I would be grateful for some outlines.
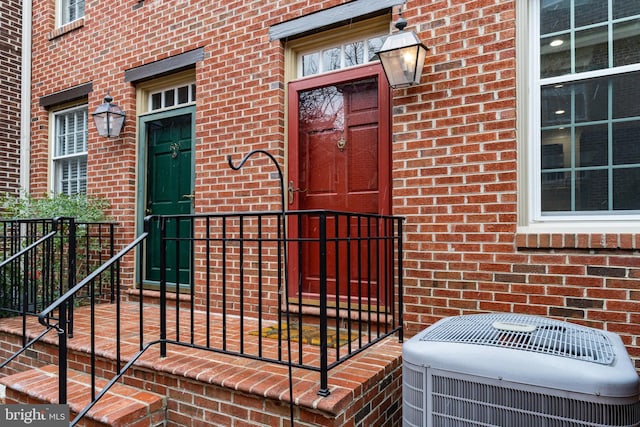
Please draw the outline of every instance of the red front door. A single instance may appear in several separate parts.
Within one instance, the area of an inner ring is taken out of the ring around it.
[[[291,83],[289,87],[290,128],[289,141],[289,164],[290,210],[323,210],[375,214],[388,214],[390,210],[390,173],[389,88],[381,67],[377,64],[365,67],[334,73]],[[367,262],[368,253],[354,248],[350,253],[345,242],[327,244],[328,295],[360,295],[367,298],[378,298],[378,286],[368,286],[365,291],[348,292],[347,287],[354,286],[354,281],[378,282],[375,268],[362,269],[362,265]],[[304,244],[300,257],[294,255],[293,269],[289,275],[298,279],[292,289],[291,296],[314,300],[319,292],[319,267],[318,244]],[[376,222],[348,221],[342,217],[336,225],[334,217],[329,217],[327,224],[327,236],[371,236],[378,232]],[[293,237],[317,238],[319,217],[315,215],[305,218],[300,228],[295,226],[289,229]],[[336,247],[340,255],[334,257]],[[359,269],[360,277],[354,275]]]

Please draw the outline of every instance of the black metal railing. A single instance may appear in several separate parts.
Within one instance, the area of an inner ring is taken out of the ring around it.
[[[145,231],[132,242],[93,271],[89,275],[67,291],[39,314],[38,320],[47,329],[56,329],[58,336],[58,403],[67,404],[68,341],[73,335],[71,318],[77,299],[86,299],[90,314],[88,321],[82,325],[88,328],[89,342],[88,352],[90,361],[88,370],[91,378],[89,404],[70,422],[70,426],[76,425],[95,404],[144,352],[148,348],[158,341],[153,339],[146,341],[144,336],[142,287],[140,287],[138,314],[140,321],[139,336],[136,340],[140,350],[132,356],[128,356],[126,363],[123,357],[123,335],[121,331],[123,315],[131,307],[123,308],[122,302],[124,298],[122,293],[124,289],[121,264],[126,255],[133,255],[136,249],[140,249],[141,258],[145,252],[142,243],[147,239],[149,218],[145,218]],[[96,383],[98,372],[103,379],[107,373],[107,368],[97,369],[98,353],[103,354],[104,350],[99,348],[96,336],[96,330],[107,327],[114,331],[111,336],[115,342],[109,341],[106,346],[115,348],[115,373],[106,385],[102,386],[99,393]],[[106,303],[115,307],[114,318],[103,318],[97,313],[97,307]],[[102,291],[105,283],[109,283],[109,288],[113,291],[106,296]]]
[[[334,367],[394,333],[402,339],[402,217],[324,211],[294,211],[286,213],[286,228],[281,212],[259,212],[204,215],[161,216],[145,218],[145,232],[39,314],[43,326],[56,329],[59,337],[59,403],[67,403],[68,315],[79,294],[89,295],[90,316],[81,323],[88,328],[91,384],[90,402],[70,424],[75,425],[151,346],[159,345],[161,357],[167,355],[167,346],[176,345],[245,357],[317,371],[320,375],[320,395],[329,395],[328,373]],[[142,285],[138,290],[138,302],[124,304],[123,285],[120,265],[125,256],[132,256],[138,250],[137,282],[159,289],[158,311],[149,311]],[[106,386],[96,389],[96,377],[105,377],[106,369],[96,359],[105,352],[96,339],[96,331],[109,327],[115,342],[106,343],[111,351],[115,351],[115,369]],[[113,300],[105,301],[95,297],[106,275],[114,280],[115,292]],[[121,338],[126,316],[139,322],[135,337]],[[107,318],[99,309],[100,302],[111,302],[114,313]],[[135,343],[138,352],[130,352]],[[303,336],[311,329],[311,337]],[[283,262],[288,254],[288,265]]]
[[[319,211],[287,211],[286,240],[281,212],[255,212],[208,215],[166,216],[155,218],[153,228],[160,230],[160,330],[163,356],[166,344],[177,344],[285,364],[290,362],[283,352],[288,337],[294,337],[293,366],[318,371],[321,379],[319,395],[328,395],[328,371],[366,348],[395,333],[402,339],[402,227],[403,219],[399,217],[317,210]],[[173,324],[167,324],[167,310],[173,310]],[[288,268],[283,265],[285,247],[288,255]],[[169,291],[179,294],[176,298],[166,298]],[[203,322],[205,328],[199,329],[193,326]]]
[[[0,220],[0,317],[23,316],[23,346],[26,345],[26,316],[36,316],[46,307],[52,303],[77,282],[78,276],[85,276],[114,254],[114,223],[99,223],[79,222],[71,218]],[[114,288],[112,281],[103,283],[102,292],[113,296]],[[79,295],[76,304],[82,304],[87,295]]]

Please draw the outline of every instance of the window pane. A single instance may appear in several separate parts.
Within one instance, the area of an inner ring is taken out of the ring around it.
[[[613,208],[616,210],[640,210],[640,191],[639,187],[640,179],[640,168],[626,168],[622,169],[616,169],[613,171],[614,191],[614,204]]]
[[[605,22],[608,20],[608,2],[604,0],[581,0],[576,2],[575,11],[575,26],[578,27]]]
[[[542,174],[542,188],[541,192],[542,200],[542,211],[545,212],[571,211],[571,174],[568,172],[551,172]]]
[[[317,74],[319,71],[319,53],[314,53],[307,55],[303,55],[302,58],[303,76],[307,76]]]
[[[613,0],[613,18],[617,19],[636,15],[640,15],[640,1],[636,0]]]
[[[386,37],[381,36],[367,40],[367,47],[368,57],[367,61],[371,61],[377,59],[376,51],[377,53],[382,46]]]
[[[636,121],[615,123],[613,126],[613,165],[630,164],[640,164],[640,120]],[[640,185],[640,180],[637,184]]]
[[[575,210],[580,211],[599,211],[608,210],[608,173],[605,168],[600,170],[586,170],[582,171],[577,174],[576,191],[576,205]]]
[[[570,129],[564,128],[562,129],[556,129],[546,130],[542,132],[542,148],[541,165],[542,169],[556,169],[571,166],[570,160],[571,146],[571,133]]]
[[[175,94],[174,89],[172,89],[164,92],[165,99],[164,106],[165,107],[170,107],[174,105],[175,103]]]
[[[576,39],[575,46],[575,73],[606,68],[608,67],[608,26],[603,26],[595,28],[575,32]]]
[[[190,93],[191,99],[190,97],[191,102],[195,102],[196,100],[196,84],[192,84],[191,87],[191,95]]]
[[[566,30],[570,28],[570,0],[541,0],[541,14],[540,16],[541,34],[546,34]]]
[[[177,89],[178,95],[178,104],[185,104],[189,102],[189,87],[187,86],[182,86]]]
[[[56,162],[56,167],[58,171],[57,176],[58,181],[57,190],[60,193],[67,194],[86,193],[86,176],[87,172],[86,161],[86,156],[79,157],[81,158],[60,160]]]
[[[352,66],[364,63],[364,42],[358,42],[345,45],[345,51],[344,53],[345,57],[345,67]]]
[[[606,125],[583,126],[576,128],[576,151],[575,155],[577,167],[602,166],[608,164],[608,126]]]
[[[572,94],[570,85],[551,85],[542,88],[541,111],[542,126],[549,126],[567,124],[571,123]]]
[[[340,63],[341,48],[333,48],[331,49],[327,49],[322,52],[322,62],[323,60],[322,69],[323,72],[335,70],[340,69]]]
[[[571,43],[570,34],[563,34],[541,39],[540,51],[541,55],[540,69],[542,78],[568,74],[571,72]]]
[[[613,46],[614,66],[620,66],[632,64],[640,62],[640,49],[638,48],[640,45],[640,19],[637,19],[613,25]]]
[[[615,101],[612,106],[614,119],[619,118],[640,117],[640,72],[634,72],[616,76],[611,78],[612,86],[612,97]]]
[[[155,93],[151,95],[151,109],[154,110],[161,109],[162,107],[162,94],[160,93]]]

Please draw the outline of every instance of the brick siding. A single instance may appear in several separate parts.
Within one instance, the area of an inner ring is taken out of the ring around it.
[[[0,16],[0,77],[0,134],[0,184],[0,194],[18,194],[20,182],[20,102],[21,80],[21,29],[22,25],[21,18],[21,0],[6,0],[3,4]]]
[[[405,216],[405,330],[409,337],[444,316],[487,311],[505,311],[550,316],[619,333],[640,369],[640,259],[637,254],[640,236],[632,234],[518,234],[517,225],[519,188],[517,177],[517,152],[515,0],[433,1],[409,0],[403,15],[430,48],[421,86],[394,91],[392,159],[393,214]],[[341,3],[345,1],[144,1],[88,2],[84,21],[63,31],[55,31],[53,1],[34,1],[34,99],[92,80],[94,92],[89,95],[89,112],[94,110],[108,90],[128,116],[122,139],[99,138],[90,123],[88,192],[111,199],[114,217],[123,225],[120,243],[131,240],[135,231],[136,169],[135,87],[123,80],[125,70],[203,46],[206,58],[196,65],[197,101],[196,146],[196,212],[215,212],[252,207],[278,209],[278,190],[265,163],[234,175],[225,164],[227,153],[237,158],[254,148],[267,149],[285,164],[285,128],[284,49],[280,41],[269,41],[268,26]],[[33,103],[31,186],[36,191],[47,191],[48,112]]]

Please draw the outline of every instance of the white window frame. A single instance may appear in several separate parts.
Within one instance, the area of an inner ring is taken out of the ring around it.
[[[78,11],[78,3],[82,3],[82,8],[81,13],[73,19],[70,18],[68,13],[70,0],[56,0],[56,26],[61,27],[77,20],[84,18],[85,14],[86,2],[85,0],[76,0],[76,11]]]
[[[50,177],[51,191],[55,194],[71,194],[86,193],[88,169],[87,167],[88,155],[88,104],[84,104],[57,111],[51,113],[51,130],[50,134],[51,160],[51,173]],[[58,124],[61,117],[79,112],[84,111],[84,128],[82,131],[82,151],[77,151],[75,146],[70,152],[61,153],[59,149],[60,136]],[[75,191],[62,191],[62,172],[61,165],[73,161],[80,162],[84,161],[84,175],[75,179]],[[84,180],[84,185],[81,184]]]
[[[516,25],[519,29],[517,44],[518,53],[519,89],[518,109],[527,113],[519,115],[519,151],[526,154],[519,164],[520,172],[520,182],[527,190],[520,192],[522,201],[520,203],[519,232],[582,232],[587,231],[628,232],[632,229],[636,230],[640,214],[634,213],[599,213],[579,212],[564,214],[542,215],[541,203],[541,88],[546,85],[568,83],[600,77],[612,76],[633,71],[640,71],[640,63],[548,78],[540,78],[540,0],[520,0],[517,5],[519,11]]]

